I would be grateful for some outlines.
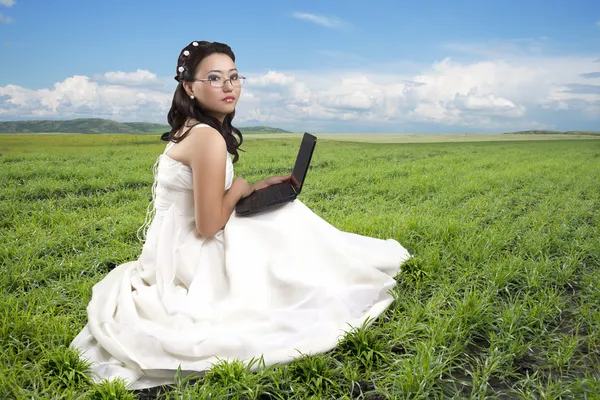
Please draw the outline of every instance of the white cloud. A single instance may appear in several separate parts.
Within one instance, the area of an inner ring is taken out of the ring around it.
[[[164,77],[160,78],[155,74],[147,70],[139,69],[133,72],[122,72],[124,71],[109,72],[94,75],[92,80],[101,83],[136,88],[144,88],[163,92],[172,93],[174,82],[172,78]]]
[[[291,76],[287,76],[284,74],[273,71],[266,72],[266,74],[254,77],[250,79],[251,84],[256,87],[270,87],[274,85],[285,86],[293,83],[295,79]]]
[[[139,85],[157,83],[157,75],[147,70],[138,69],[134,72],[124,72],[120,71],[114,72],[109,72],[99,75],[94,76],[94,79],[103,81],[111,84],[132,85]]]
[[[3,23],[8,24],[13,22],[14,20],[13,18],[4,16],[3,13],[0,13],[0,23]]]
[[[449,57],[417,68],[414,64],[399,62],[392,67],[365,65],[362,70],[338,69],[320,69],[318,74],[308,71],[274,71],[244,74],[249,77],[235,115],[238,126],[264,124],[297,130],[362,132],[401,131],[407,126],[427,128],[433,126],[439,131],[500,131],[539,128],[556,128],[555,123],[579,122],[585,119],[596,124],[600,122],[600,87],[590,74],[598,70],[593,57],[519,56],[473,61],[459,61]],[[67,118],[84,116],[102,117],[125,121],[164,122],[170,107],[175,84],[170,77],[159,77],[146,69],[130,72],[109,72],[92,77],[72,76],[48,89],[32,90],[14,85],[0,86],[0,119],[19,119],[37,117]],[[579,124],[564,129],[579,129]]]
[[[282,71],[250,76],[245,92],[251,94],[251,101],[241,98],[238,116],[243,121],[272,121],[282,123],[295,123],[298,127],[303,122],[317,120],[339,131],[353,127],[342,122],[352,120],[370,124],[376,129],[380,126],[401,126],[405,124],[430,124],[477,129],[516,129],[551,126],[549,122],[538,122],[532,113],[545,109],[549,118],[555,110],[569,110],[575,118],[581,114],[594,118],[593,112],[600,104],[600,95],[592,85],[584,85],[586,78],[580,76],[582,72],[592,68],[594,59],[582,57],[562,58],[521,58],[503,61],[460,62],[447,58],[428,66],[423,66],[419,74],[354,72],[338,70],[320,71],[318,78],[308,72],[287,73]]]
[[[103,85],[93,81],[87,77],[76,75],[57,83],[50,89],[32,90],[14,85],[8,85],[0,88],[0,96],[7,98],[0,106],[0,116],[12,119],[36,117],[66,118],[81,117],[101,117],[124,121],[164,121],[172,99],[172,94],[163,93],[153,90],[134,88],[116,85]]]
[[[466,43],[460,42],[456,43],[452,42],[448,43],[444,43],[439,46],[442,50],[449,51],[453,53],[461,53],[488,58],[504,57],[505,56],[510,57],[530,55],[533,53],[539,55],[552,46],[546,37],[539,38],[517,38],[511,39],[493,40],[482,42],[472,42]]]
[[[16,2],[13,0],[0,0],[0,5],[3,5],[8,7],[12,7]]]
[[[331,28],[341,28],[347,25],[347,23],[336,17],[328,17],[320,15],[313,14],[307,13],[296,12],[292,14],[295,18],[312,22],[319,25]]]

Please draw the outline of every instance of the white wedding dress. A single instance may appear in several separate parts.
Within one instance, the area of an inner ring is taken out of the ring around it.
[[[394,278],[403,262],[410,257],[406,249],[393,239],[383,240],[340,231],[315,214],[298,199],[274,210],[246,217],[232,215],[224,229],[208,240],[195,231],[192,172],[189,167],[169,157],[170,142],[154,166],[153,215],[139,259],[117,266],[93,287],[92,298],[87,308],[88,323],[72,342],[73,347],[81,350],[91,362],[94,381],[119,377],[127,380],[129,389],[140,389],[172,383],[178,367],[185,373],[206,370],[220,360],[248,360],[263,356],[266,364],[286,363],[303,354],[315,354],[331,350],[348,330],[363,323],[367,318],[379,316],[393,301],[388,291],[396,284]],[[232,161],[228,155],[225,190],[231,186],[234,174]]]

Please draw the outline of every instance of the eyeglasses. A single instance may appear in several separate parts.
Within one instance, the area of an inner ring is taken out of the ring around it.
[[[229,81],[234,87],[238,87],[243,85],[244,81],[246,78],[242,76],[236,76],[231,77],[227,79],[223,79],[220,77],[215,77],[204,79],[196,79],[192,81],[209,82],[211,86],[216,88],[220,88],[224,87],[226,82]]]

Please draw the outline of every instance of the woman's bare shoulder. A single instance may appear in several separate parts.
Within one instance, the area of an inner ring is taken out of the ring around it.
[[[193,128],[186,137],[183,142],[188,142],[184,146],[185,157],[190,165],[212,153],[219,154],[222,152],[226,152],[226,143],[220,132],[214,128],[207,125],[201,125]]]
[[[188,135],[188,137],[190,140],[190,144],[197,144],[206,143],[211,146],[217,143],[221,143],[226,144],[222,136],[219,131],[212,127],[204,124],[193,126]]]
[[[214,131],[218,133],[217,130],[208,125],[192,119],[188,119],[180,129],[175,133],[174,137],[177,138],[183,135],[184,133],[190,131],[186,137],[190,136],[191,133],[199,129],[203,129],[206,131],[210,131],[210,130]]]
[[[204,124],[200,125],[184,127],[174,136],[185,133],[190,127],[192,128],[181,141],[176,143],[169,152],[169,157],[181,162],[186,165],[193,167],[200,160],[206,158],[207,154],[214,153],[218,154],[226,150],[226,144],[221,134],[214,128]]]

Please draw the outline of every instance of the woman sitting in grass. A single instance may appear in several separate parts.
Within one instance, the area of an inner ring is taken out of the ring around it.
[[[388,292],[395,284],[394,277],[409,254],[397,241],[377,239],[340,231],[323,220],[298,200],[268,211],[245,217],[235,215],[236,202],[259,189],[291,178],[287,176],[277,176],[252,184],[234,176],[233,162],[238,161],[242,135],[232,124],[244,79],[237,71],[233,52],[227,45],[214,42],[192,42],[181,51],[177,64],[177,86],[167,120],[173,129],[161,138],[169,143],[157,161],[153,191],[153,216],[144,236],[145,242],[139,259],[119,265],[95,286],[88,308],[88,323],[71,344],[93,363],[94,380],[124,378],[132,390],[172,383],[179,367],[185,374],[207,370],[219,360],[249,360],[263,357],[265,364],[285,363],[302,354],[322,353],[332,349],[347,330],[381,314],[393,300]]]

